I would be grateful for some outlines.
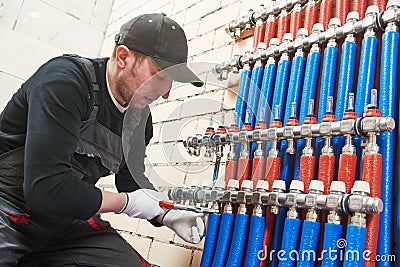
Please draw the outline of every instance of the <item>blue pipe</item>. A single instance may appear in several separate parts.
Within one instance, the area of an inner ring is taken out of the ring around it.
[[[346,240],[347,244],[345,248],[343,267],[360,267],[364,266],[363,254],[365,249],[366,237],[366,228],[361,227],[350,224],[349,223],[347,227]]]
[[[304,71],[305,61],[305,56],[295,56],[293,59],[288,89],[287,97],[286,101],[285,116],[284,124],[286,125],[288,119],[289,119],[291,111],[291,103],[296,101],[296,114],[298,114],[300,99],[300,94],[303,82]],[[307,113],[307,107],[306,110]]]
[[[235,111],[237,115],[237,123],[240,129],[245,119],[246,113],[247,102],[249,91],[251,73],[250,69],[246,68],[243,68],[241,74],[238,89],[238,93],[236,103]]]
[[[326,223],[325,226],[323,246],[323,251],[326,252],[322,255],[322,267],[338,267],[340,266],[340,262],[338,242],[342,237],[343,226],[339,224]]]
[[[226,266],[233,267],[240,267],[241,265],[245,245],[247,229],[248,225],[249,216],[245,214],[237,214],[236,217],[233,236],[232,241],[233,246],[231,246],[229,255],[228,260]]]
[[[221,217],[221,221],[217,244],[213,262],[212,265],[214,267],[221,267],[225,266],[225,264],[230,245],[233,225],[235,215],[231,213],[224,212]]]
[[[202,257],[200,265],[200,267],[207,267],[211,266],[213,259],[215,251],[215,247],[217,242],[216,238],[217,238],[220,222],[221,218],[220,214],[211,213],[209,216],[208,220],[207,229]]]
[[[320,85],[318,110],[317,115],[318,123],[321,123],[326,112],[327,108],[328,97],[334,95],[334,92],[336,75],[338,56],[338,47],[328,46],[324,51],[324,56],[321,75],[321,80]],[[324,145],[324,138],[317,138],[316,141],[316,150],[315,150],[317,158],[318,159]],[[315,164],[318,166],[318,163]]]
[[[272,108],[271,112],[270,123],[270,125],[275,117],[275,109],[276,105],[280,105],[279,114],[280,120],[282,120],[283,116],[284,105],[286,102],[287,89],[290,69],[290,64],[289,60],[283,59],[279,61],[277,69],[277,77],[276,77],[274,93],[273,100],[271,108]]]
[[[285,220],[283,237],[282,242],[281,250],[283,255],[280,256],[278,267],[290,267],[295,266],[296,262],[297,255],[291,252],[297,251],[299,241],[299,237],[298,233],[300,232],[301,224],[301,219],[286,218]]]
[[[384,205],[382,213],[380,215],[380,224],[377,255],[390,255],[391,249],[391,227],[392,221],[391,214],[393,197],[392,192],[394,170],[394,166],[395,132],[382,132],[378,139],[378,142],[382,156],[382,198]],[[399,33],[393,30],[383,33],[382,40],[381,63],[379,105],[383,117],[389,116],[396,117],[396,102],[398,101],[397,88],[397,72],[399,41]],[[378,262],[376,266],[390,266],[390,262]],[[400,201],[400,192],[398,192],[397,200]],[[397,253],[399,253],[399,243],[397,243]],[[400,210],[397,210],[397,215],[399,219]]]
[[[246,110],[246,114],[248,110],[250,113],[250,123],[253,129],[254,129],[256,122],[256,118],[257,114],[260,95],[260,90],[263,77],[264,70],[262,66],[255,66],[252,71],[251,78],[250,86],[248,96],[248,101]]]
[[[337,120],[340,121],[342,120],[344,113],[348,106],[348,96],[350,92],[353,92],[354,79],[355,71],[355,65],[356,59],[357,47],[355,42],[346,41],[342,44],[340,67],[338,81],[338,86],[337,90],[336,99],[335,115]],[[345,144],[345,136],[335,136],[332,140],[333,151],[335,155],[336,159],[336,166],[339,166],[339,161],[342,148]],[[335,178],[336,176],[337,170],[337,168],[335,172]]]
[[[377,58],[377,53],[378,39],[374,36],[368,36],[363,39],[362,43],[360,59],[360,64],[359,69],[355,103],[355,110],[358,117],[363,117],[364,110],[367,105],[371,103],[371,91],[374,87],[375,74]],[[355,136],[353,140],[354,144],[356,148],[357,160],[356,177],[360,177],[360,170],[362,155],[361,139],[359,136]]]
[[[299,260],[296,267],[311,267],[315,265],[315,262],[319,256],[317,254],[317,250],[319,238],[320,228],[320,223],[306,220],[303,223],[302,233],[299,250]]]
[[[265,121],[267,124],[269,121],[269,113],[270,115],[271,111],[273,108],[271,105],[272,97],[273,93],[274,85],[276,70],[276,64],[274,63],[267,63],[267,65],[265,66],[263,78],[261,90],[258,110],[257,112],[258,120],[261,121]],[[260,108],[264,108],[265,112],[263,118],[260,118]]]
[[[397,209],[396,216],[397,214],[396,226],[397,224],[395,235],[396,233],[396,245],[397,243],[396,250],[396,259],[400,259],[400,201],[399,201],[397,201]],[[400,168],[398,167],[397,170],[397,190],[398,194],[400,194]],[[398,165],[396,166],[400,166],[400,149],[398,149],[397,164]],[[399,108],[398,112],[399,116],[397,122],[400,122],[400,103],[398,102],[397,104]],[[398,137],[397,139],[400,143],[400,128],[398,127],[397,126],[398,132]],[[398,195],[396,200],[400,200],[400,196]],[[399,143],[397,145],[399,147]]]
[[[246,259],[244,267],[250,267],[259,266],[260,264],[260,256],[261,256],[259,252],[262,251],[263,247],[263,241],[265,226],[265,217],[259,216],[252,216],[251,218],[249,238]]]
[[[305,72],[304,83],[302,93],[300,110],[299,119],[299,123],[303,125],[305,117],[306,117],[310,99],[315,99],[320,64],[320,60],[321,56],[320,52],[314,51],[308,55],[307,59],[307,63]],[[297,180],[299,179],[300,165],[300,161],[301,153],[296,153],[295,169],[294,174],[294,179]],[[304,149],[306,143],[304,139],[299,139],[297,142],[297,151],[300,152]]]

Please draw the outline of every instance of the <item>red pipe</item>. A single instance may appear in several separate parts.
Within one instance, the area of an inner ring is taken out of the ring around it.
[[[311,34],[313,25],[317,23],[317,17],[318,9],[314,0],[310,0],[307,4],[305,11],[304,26],[304,28],[307,28],[309,34]]]
[[[278,180],[280,176],[280,171],[281,159],[277,157],[268,157],[266,161],[266,173],[265,180],[268,181],[270,187],[272,187],[273,181]]]
[[[251,167],[251,160],[248,158],[239,158],[238,163],[238,171],[237,176],[240,184],[241,184],[243,180],[248,180],[250,179]]]
[[[322,23],[324,27],[325,32],[326,31],[328,27],[329,21],[332,18],[333,4],[332,0],[323,0],[320,5],[320,12],[319,23]]]
[[[264,180],[265,174],[266,158],[264,157],[255,157],[253,158],[252,175],[252,179],[254,186],[254,191],[256,188],[257,182],[260,180]],[[270,184],[269,186],[271,186]]]
[[[302,22],[301,4],[296,4],[293,9],[291,14],[290,21],[290,34],[291,32],[293,36],[296,37],[297,35],[298,30],[301,28]],[[279,28],[279,25],[278,26]]]
[[[382,154],[375,154],[369,153],[364,155],[363,168],[363,180],[369,182],[370,186],[370,196],[375,197],[381,197],[382,171]],[[380,217],[379,214],[368,214],[367,217],[367,227],[366,250],[371,251],[370,258],[375,260],[377,251],[379,228],[379,221]],[[375,262],[369,262],[365,261],[363,266],[370,267],[375,266]]]
[[[301,156],[300,161],[300,167],[299,180],[304,182],[304,193],[308,193],[309,191],[309,185],[312,180],[314,180],[315,174],[315,164],[316,160],[315,156]]]
[[[236,179],[237,170],[237,166],[238,164],[236,160],[232,159],[227,159],[225,165],[225,184],[227,185],[229,180],[232,179]]]
[[[367,6],[367,0],[353,0],[353,3],[351,11],[354,11],[358,12],[360,19],[363,19],[365,16],[365,14]]]
[[[262,19],[258,19],[260,20],[257,20],[256,25],[254,31],[253,45],[254,51],[256,50],[259,42],[263,42],[264,40],[265,29],[265,25]]]
[[[271,207],[267,206],[265,210],[265,219],[266,221],[264,233],[263,246],[264,253],[267,253],[271,250],[267,249],[271,247],[271,242],[273,233],[274,223],[274,218],[275,214],[271,213]],[[260,267],[266,267],[268,262],[269,256],[269,254],[265,255],[262,255],[265,260],[261,260]]]
[[[284,35],[284,34],[289,32],[289,25],[290,23],[287,11],[285,10],[286,9],[282,10],[279,16],[277,26],[277,38],[278,38],[281,43]]]
[[[277,24],[275,20],[275,16],[272,14],[270,14],[267,19],[265,30],[264,39],[264,44],[265,42],[268,48],[270,40],[276,36],[277,30]]]
[[[357,162],[357,156],[352,154],[341,154],[339,159],[338,176],[338,181],[343,181],[346,185],[346,193],[350,193],[352,187],[353,187],[355,179]]]
[[[346,19],[347,15],[349,12],[349,0],[337,0],[336,3],[336,17],[340,19],[342,25],[344,25],[346,23]]]
[[[335,168],[335,156],[333,155],[321,155],[319,158],[319,163],[318,180],[322,181],[324,184],[324,194],[328,194],[330,185],[334,178]]]
[[[386,6],[387,2],[386,0],[371,0],[371,4],[369,5],[375,5],[379,7],[379,12],[382,12],[386,10]]]

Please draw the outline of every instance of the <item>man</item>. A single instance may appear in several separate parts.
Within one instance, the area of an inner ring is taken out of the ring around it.
[[[166,225],[188,242],[199,243],[204,233],[204,224],[200,215],[188,212],[166,211],[159,207],[158,202],[166,198],[163,194],[155,191],[144,175],[144,160],[145,147],[153,134],[148,105],[160,96],[167,99],[173,80],[201,86],[203,82],[186,67],[187,53],[187,42],[184,32],[176,22],[160,14],[145,14],[137,17],[124,24],[115,39],[116,44],[112,57],[91,60],[69,55],[55,58],[46,63],[22,85],[9,102],[0,117],[0,266],[79,266],[143,266],[144,262],[110,226],[99,218],[99,214],[107,212],[124,213],[131,217],[146,219],[156,226]],[[115,181],[119,194],[100,190],[94,186],[98,179],[115,172]],[[124,114],[128,107],[130,111],[128,126],[124,128],[125,143],[130,148],[123,152],[121,139]],[[138,189],[145,186],[151,189]]]

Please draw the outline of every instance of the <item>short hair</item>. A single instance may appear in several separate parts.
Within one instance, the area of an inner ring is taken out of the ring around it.
[[[143,60],[148,56],[144,54],[131,49],[130,50],[134,55],[136,59],[138,62],[139,63],[143,62]],[[115,44],[114,49],[112,55],[112,59],[115,59],[116,55],[116,51],[119,46],[118,44]]]

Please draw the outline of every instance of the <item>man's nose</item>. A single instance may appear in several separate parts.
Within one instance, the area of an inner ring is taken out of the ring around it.
[[[162,95],[163,100],[164,99],[168,99],[170,92],[170,90],[167,91],[167,92]]]

